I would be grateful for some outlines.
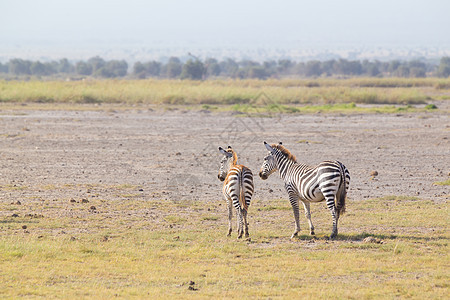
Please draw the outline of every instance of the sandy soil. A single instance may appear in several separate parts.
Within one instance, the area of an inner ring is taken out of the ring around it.
[[[217,179],[220,155],[216,147],[232,145],[239,155],[239,162],[253,170],[256,188],[255,199],[269,203],[273,198],[287,198],[277,173],[264,182],[257,175],[266,151],[262,141],[272,143],[280,141],[297,156],[298,161],[314,165],[323,160],[336,159],[342,161],[348,168],[352,177],[348,196],[351,201],[394,195],[409,196],[445,202],[449,197],[449,187],[432,184],[448,179],[450,168],[450,120],[448,115],[436,113],[404,114],[338,115],[325,114],[303,115],[276,115],[269,117],[249,117],[241,114],[185,111],[180,109],[172,111],[159,111],[146,108],[122,110],[108,108],[101,111],[76,111],[0,110],[0,201],[7,203],[60,200],[80,202],[84,199],[126,199],[124,192],[118,193],[120,187],[130,187],[129,193],[139,194],[143,199],[167,199],[175,201],[192,200],[208,202],[222,201],[221,184]],[[12,212],[0,211],[0,216],[9,216]],[[377,170],[378,176],[370,175]]]

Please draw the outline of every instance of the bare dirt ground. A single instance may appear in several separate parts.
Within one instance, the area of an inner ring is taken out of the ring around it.
[[[126,208],[126,199],[132,199],[171,201],[195,201],[220,210],[217,203],[224,203],[220,183],[217,178],[220,156],[216,148],[231,145],[237,151],[240,163],[247,165],[254,172],[256,189],[254,200],[269,204],[271,199],[287,199],[282,182],[276,173],[264,182],[257,175],[266,151],[262,141],[273,143],[280,141],[297,156],[298,161],[314,165],[323,160],[338,159],[350,170],[351,180],[348,198],[352,201],[395,195],[445,202],[449,197],[449,187],[433,184],[449,179],[450,153],[450,124],[448,115],[440,113],[339,115],[335,114],[291,115],[275,115],[268,117],[249,117],[241,114],[178,110],[165,111],[148,108],[116,109],[109,107],[99,111],[87,110],[0,110],[0,200],[4,205],[21,206],[19,213],[40,216],[75,215],[80,213],[73,206],[84,203],[85,213],[101,210],[108,211],[108,201],[118,200],[124,203],[122,214],[141,213],[158,219],[158,212],[149,208]],[[64,209],[52,210],[52,202],[59,202]],[[12,211],[2,210],[0,217],[11,217]],[[111,219],[118,212],[109,211]],[[379,175],[373,176],[375,170]]]

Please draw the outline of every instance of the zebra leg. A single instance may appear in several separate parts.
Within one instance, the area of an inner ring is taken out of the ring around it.
[[[228,213],[228,220],[229,224],[227,236],[231,236],[232,228],[232,207],[232,202],[231,198],[229,198],[227,199]]]
[[[308,221],[310,229],[310,235],[315,235],[314,228],[313,224],[312,223],[310,211],[310,203],[306,201],[302,201],[305,211],[305,215]]]
[[[297,195],[293,193],[290,193],[289,196],[289,200],[291,204],[293,210],[295,221],[295,230],[293,234],[291,235],[291,239],[298,235],[299,230],[300,231],[299,212],[299,199]]]
[[[244,226],[244,234],[245,238],[248,238],[249,236],[248,226],[247,219],[247,210],[242,210]]]
[[[331,213],[332,217],[333,226],[332,228],[332,232],[330,236],[330,239],[335,239],[338,233],[338,228],[337,226],[339,217],[336,211],[335,206],[334,196],[327,196],[326,199],[327,206]]]
[[[237,219],[238,235],[238,239],[242,238],[243,232],[243,218],[242,209],[238,208],[237,209]]]

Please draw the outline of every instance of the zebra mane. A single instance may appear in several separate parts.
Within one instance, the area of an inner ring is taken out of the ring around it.
[[[282,145],[280,144],[272,144],[271,147],[277,149],[286,157],[290,160],[294,162],[297,162],[295,155],[294,155],[287,149]]]
[[[232,165],[236,165],[237,163],[237,158],[238,160],[236,152],[234,150],[230,148],[229,147],[226,151],[232,154],[233,156],[233,158]]]

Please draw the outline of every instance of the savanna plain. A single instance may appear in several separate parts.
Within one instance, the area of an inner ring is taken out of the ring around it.
[[[276,80],[258,81],[211,80],[200,82],[159,80],[49,81],[0,81],[0,298],[113,298],[180,299],[189,298],[384,299],[388,298],[445,299],[449,297],[449,218],[450,126],[449,117],[450,81],[446,79],[361,79]],[[339,221],[339,234],[336,240],[328,240],[331,229],[331,216],[324,203],[311,204],[316,236],[310,236],[307,222],[301,210],[301,232],[298,238],[290,239],[294,226],[293,214],[281,180],[276,173],[264,182],[257,175],[266,152],[263,141],[274,143],[281,141],[301,162],[314,165],[323,160],[337,159],[346,165],[351,175],[346,212]],[[235,220],[232,236],[227,238],[227,215],[220,182],[217,178],[221,156],[217,148],[230,145],[237,151],[239,161],[254,172],[255,194],[249,209],[249,239],[237,239]]]

